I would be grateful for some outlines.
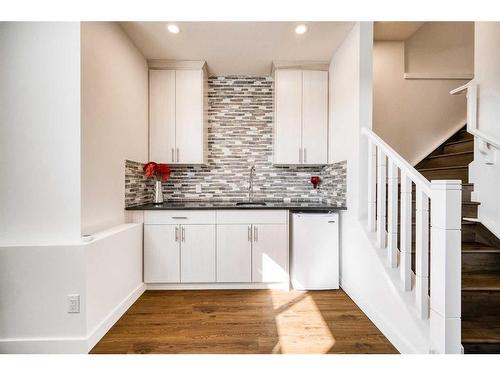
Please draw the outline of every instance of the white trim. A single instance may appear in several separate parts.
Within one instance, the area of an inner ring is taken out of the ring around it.
[[[56,338],[22,338],[0,339],[0,353],[7,354],[83,354],[87,353],[87,342],[85,337],[58,337]]]
[[[275,70],[282,69],[287,69],[308,70],[329,71],[329,67],[330,63],[327,61],[306,61],[308,60],[300,61],[290,61],[285,60],[281,61],[273,61],[271,65],[271,74],[272,78],[274,76]]]
[[[126,311],[142,294],[146,289],[145,284],[141,283],[117,306],[108,315],[103,321],[96,326],[92,332],[85,337],[56,337],[0,339],[0,353],[22,354],[87,354],[104,335],[118,320]]]
[[[404,73],[404,79],[415,80],[469,80],[473,79],[474,75],[473,73]]]
[[[464,216],[463,220],[480,223],[494,235],[498,238],[500,239],[500,232],[498,226],[494,221],[484,217],[474,218],[465,218]]]
[[[362,311],[370,320],[396,348],[401,354],[425,354],[422,349],[416,346],[409,340],[405,336],[401,335],[400,330],[388,319],[376,309],[376,307],[366,302],[361,296],[356,293],[356,290],[361,290],[361,287],[355,287],[341,279],[340,282],[341,289],[345,291],[347,295],[351,298]]]
[[[149,69],[157,70],[163,70],[161,69],[170,70],[206,70],[207,66],[206,61],[200,60],[177,60],[155,59],[148,59],[147,62]]]
[[[117,306],[94,328],[92,332],[89,333],[86,339],[87,345],[87,352],[89,352],[109,330],[132,305],[144,292],[146,289],[145,283],[141,283]]]
[[[203,290],[226,289],[240,289],[244,290],[263,289],[275,289],[290,290],[290,282],[284,282],[282,283],[150,283],[146,284],[146,290]]]
[[[456,133],[463,127],[466,126],[466,121],[461,121],[448,131],[445,135],[434,142],[417,156],[411,163],[414,167],[428,156],[440,146],[448,139]]]

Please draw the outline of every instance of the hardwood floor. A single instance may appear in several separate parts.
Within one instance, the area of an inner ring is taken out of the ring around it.
[[[305,292],[295,291],[246,290],[212,290],[208,291],[146,291],[90,352],[94,354],[105,353],[309,353],[397,353],[395,348],[342,290]]]

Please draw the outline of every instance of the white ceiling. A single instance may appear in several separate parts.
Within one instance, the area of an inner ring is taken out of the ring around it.
[[[182,31],[178,34],[170,34],[166,28],[168,22],[121,22],[122,27],[145,57],[149,59],[194,60],[206,60],[210,74],[219,75],[241,74],[250,75],[269,75],[272,61],[330,61],[333,54],[353,26],[353,22],[306,22],[309,31],[302,35],[295,34],[294,30],[298,22],[176,22]]]
[[[374,22],[374,40],[379,41],[405,41],[415,33],[425,22]]]

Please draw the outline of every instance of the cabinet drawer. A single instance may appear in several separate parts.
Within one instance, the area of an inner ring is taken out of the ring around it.
[[[250,224],[254,223],[265,224],[286,224],[288,220],[288,210],[248,210],[217,210],[217,224]]]
[[[209,210],[167,210],[163,211],[144,211],[144,223],[147,224],[215,224],[216,215],[215,211]]]

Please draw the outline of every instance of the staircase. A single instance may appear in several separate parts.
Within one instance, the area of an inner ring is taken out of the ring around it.
[[[467,132],[465,126],[446,141],[423,160],[415,167],[423,176],[430,180],[447,179],[457,179],[462,181],[462,344],[466,353],[500,353],[500,240],[478,222],[466,219],[477,218],[477,214],[479,203],[471,201],[471,194],[474,185],[468,183],[468,164],[473,161],[473,136]]]

